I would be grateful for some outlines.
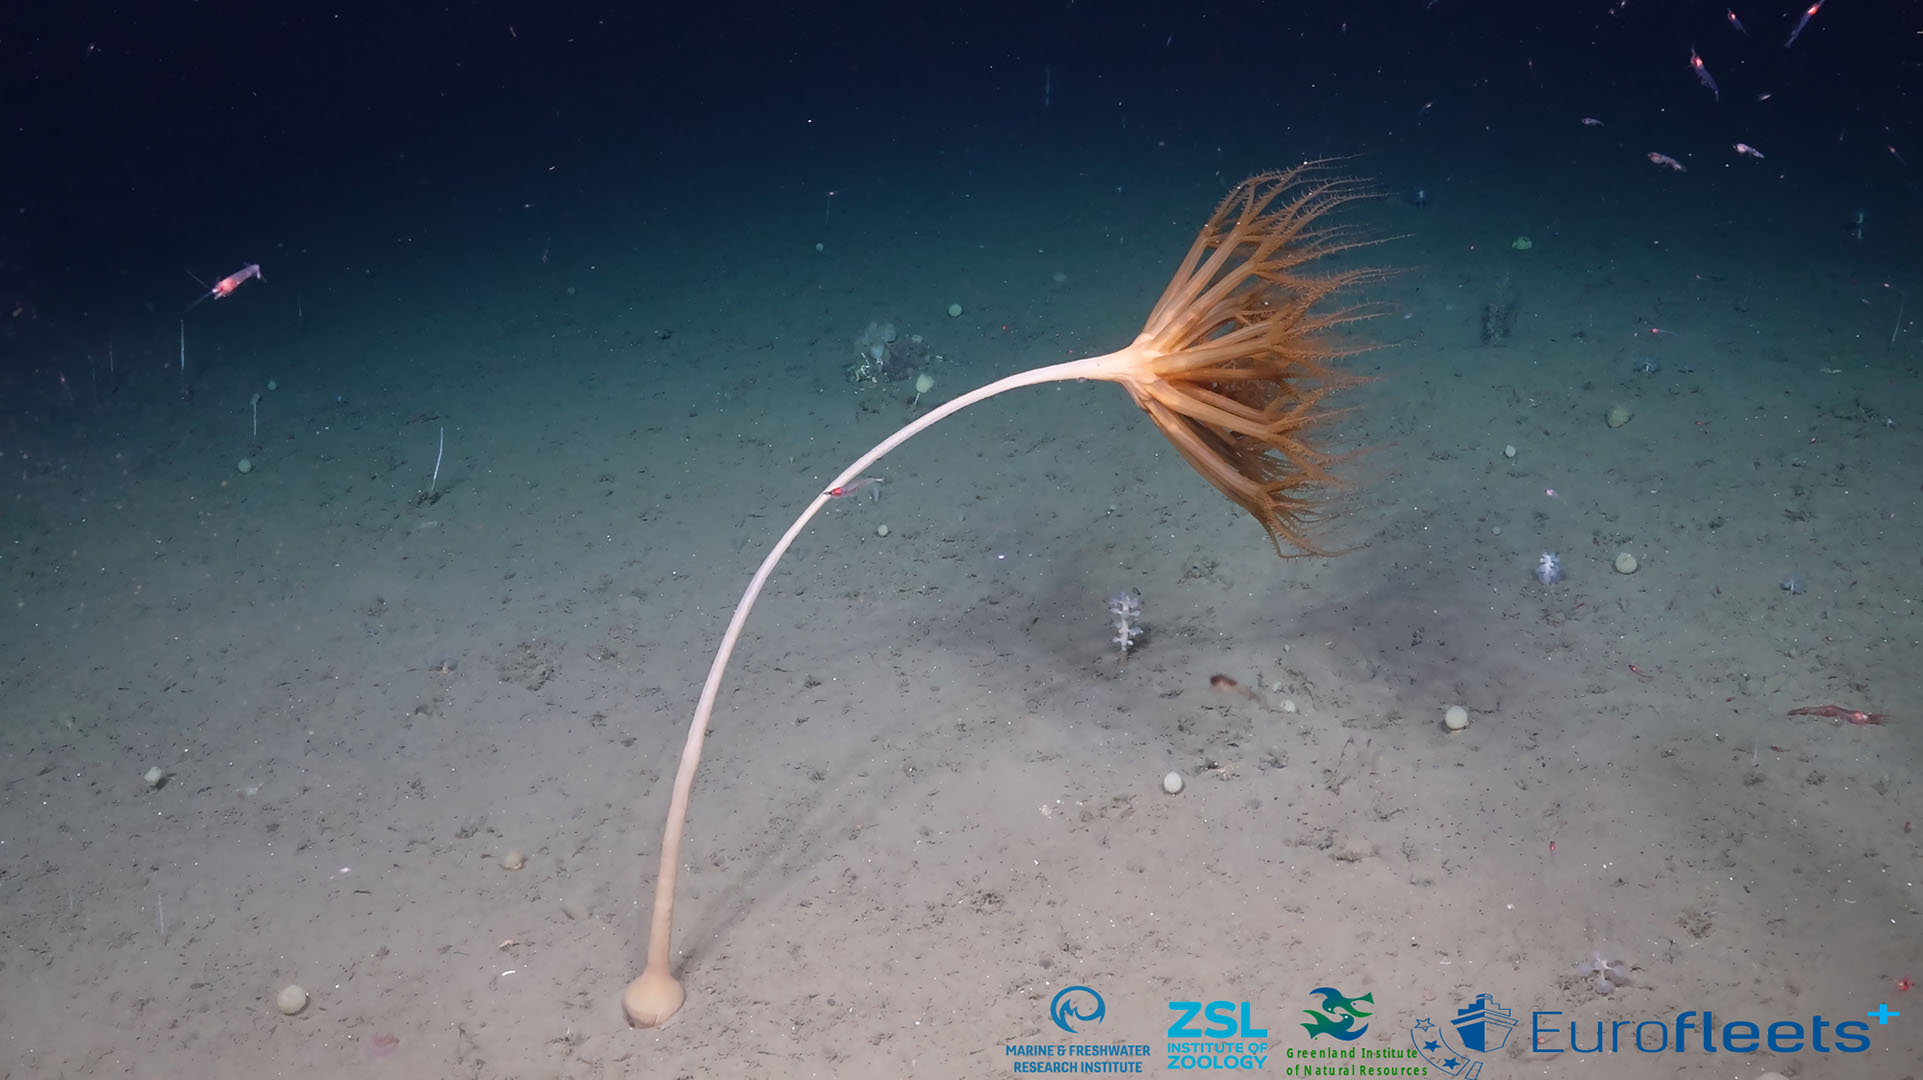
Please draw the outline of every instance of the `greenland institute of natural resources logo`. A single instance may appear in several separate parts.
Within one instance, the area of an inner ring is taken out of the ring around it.
[[[1310,991],[1311,996],[1319,999],[1319,1007],[1301,1010],[1310,1020],[1300,1025],[1308,1033],[1311,1044],[1308,1048],[1288,1047],[1279,1052],[1284,1063],[1284,1077],[1359,1077],[1426,1076],[1429,1070],[1420,1064],[1399,1064],[1417,1057],[1414,1052],[1393,1048],[1312,1045],[1324,1035],[1339,1043],[1353,1043],[1369,1031],[1368,1019],[1377,1011],[1372,991],[1353,996],[1329,985]]]

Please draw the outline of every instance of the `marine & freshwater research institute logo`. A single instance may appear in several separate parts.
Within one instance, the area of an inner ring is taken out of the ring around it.
[[[1015,1074],[1068,1073],[1087,1074],[1142,1074],[1153,1049],[1148,1044],[1131,1044],[1113,1041],[1097,1042],[1080,1038],[1073,1040],[1058,1037],[1058,1042],[1004,1043],[1004,1058],[1009,1061]],[[1049,1001],[1048,1016],[1053,1027],[1069,1036],[1082,1036],[1099,1028],[1108,1015],[1107,1003],[1099,992],[1089,986],[1075,985],[1058,990]]]

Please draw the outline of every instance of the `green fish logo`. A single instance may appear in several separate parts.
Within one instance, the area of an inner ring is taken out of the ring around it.
[[[1331,986],[1312,990],[1310,994],[1321,998],[1321,1009],[1303,1010],[1314,1021],[1302,1025],[1312,1038],[1326,1034],[1344,1042],[1356,1040],[1367,1031],[1368,1025],[1364,1023],[1357,1027],[1357,1023],[1373,1014],[1359,1007],[1362,1002],[1374,1006],[1372,992],[1351,998]],[[1332,1014],[1342,1014],[1339,1019]]]

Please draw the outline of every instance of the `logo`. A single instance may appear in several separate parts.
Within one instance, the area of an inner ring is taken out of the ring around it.
[[[1562,1045],[1561,1011],[1539,1010],[1531,1014],[1531,1051],[1537,1053],[1613,1054],[1626,1053],[1655,1054],[1699,1049],[1703,1053],[1751,1054],[1767,1051],[1776,1054],[1800,1053],[1806,1049],[1819,1054],[1865,1052],[1871,1048],[1869,1023],[1857,1020],[1831,1021],[1822,1014],[1812,1014],[1807,1024],[1799,1019],[1761,1020],[1719,1020],[1713,1011],[1678,1011],[1673,1017],[1595,1021],[1593,1040],[1584,1046],[1586,1023],[1568,1022],[1567,1045]],[[1881,1027],[1901,1014],[1880,1003],[1878,1009],[1864,1013]]]
[[[1455,1018],[1449,1022],[1454,1031],[1456,1044],[1485,1055],[1501,1050],[1519,1020],[1486,993],[1479,994],[1472,1005],[1457,1009]],[[1466,1080],[1476,1080],[1484,1063],[1451,1043],[1448,1034],[1425,1016],[1408,1029],[1415,1052],[1431,1066],[1450,1076],[1458,1076]]]
[[[1871,1049],[1870,1026],[1865,1020],[1833,1020],[1816,1013],[1807,1019],[1725,1020],[1712,1011],[1690,1009],[1672,1016],[1565,1022],[1560,1010],[1537,1010],[1529,1013],[1528,1051],[1533,1054],[1650,1055],[1693,1053],[1734,1055],[1772,1053],[1857,1054]],[[1501,1051],[1522,1019],[1484,992],[1468,1006],[1457,1009],[1445,1028],[1424,1016],[1408,1028],[1414,1052],[1439,1071],[1462,1080],[1476,1080],[1484,1063],[1477,1057]],[[1880,1026],[1902,1015],[1881,1005],[1864,1014]]]
[[[1351,999],[1334,987],[1322,987],[1311,991],[1311,996],[1321,997],[1321,1008],[1302,1010],[1313,1022],[1302,1025],[1312,1038],[1326,1034],[1345,1042],[1353,1041],[1368,1031],[1367,1023],[1356,1028],[1356,1023],[1372,1015],[1371,1011],[1364,1011],[1359,1006],[1360,1002],[1374,1006],[1372,991]]]
[[[1058,1042],[1004,1043],[1004,1056],[1014,1074],[1078,1072],[1123,1073],[1144,1073],[1153,1049],[1151,1045],[1124,1043],[1118,1040],[1101,1042],[1057,1038]],[[1058,990],[1049,1003],[1049,1015],[1055,1025],[1071,1035],[1078,1035],[1075,1024],[1101,1024],[1106,1012],[1106,1003],[1098,992],[1087,986],[1075,985]],[[1123,1010],[1122,1019],[1126,1022],[1127,1009]]]
[[[1171,1071],[1194,1070],[1258,1070],[1265,1066],[1269,1052],[1268,1030],[1253,1024],[1251,1002],[1219,1000],[1207,1001],[1170,1001],[1167,1006],[1176,1016],[1167,1029],[1167,1068]]]
[[[1416,1061],[1418,1052],[1407,1048],[1355,1045],[1372,1025],[1366,1022],[1378,1010],[1372,991],[1353,996],[1336,987],[1324,986],[1309,992],[1311,997],[1319,1000],[1319,1007],[1301,1010],[1312,1021],[1299,1025],[1309,1033],[1309,1041],[1328,1034],[1338,1045],[1286,1046],[1277,1052],[1284,1065],[1283,1076],[1291,1077],[1419,1076],[1432,1074]]]
[[[1066,987],[1055,994],[1050,1004],[1050,1015],[1057,1028],[1075,1035],[1078,1031],[1068,1021],[1099,1024],[1105,1015],[1105,1003],[1100,994],[1091,988],[1079,985]]]

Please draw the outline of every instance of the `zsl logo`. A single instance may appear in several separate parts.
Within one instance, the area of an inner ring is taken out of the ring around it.
[[[1250,1003],[1217,1000],[1206,1003],[1187,1001],[1170,1001],[1169,1008],[1180,1015],[1168,1028],[1167,1037],[1173,1039],[1192,1039],[1265,1038],[1268,1031],[1253,1026],[1250,1017]],[[1209,1021],[1207,1027],[1199,1027],[1194,1024],[1199,1016]]]

